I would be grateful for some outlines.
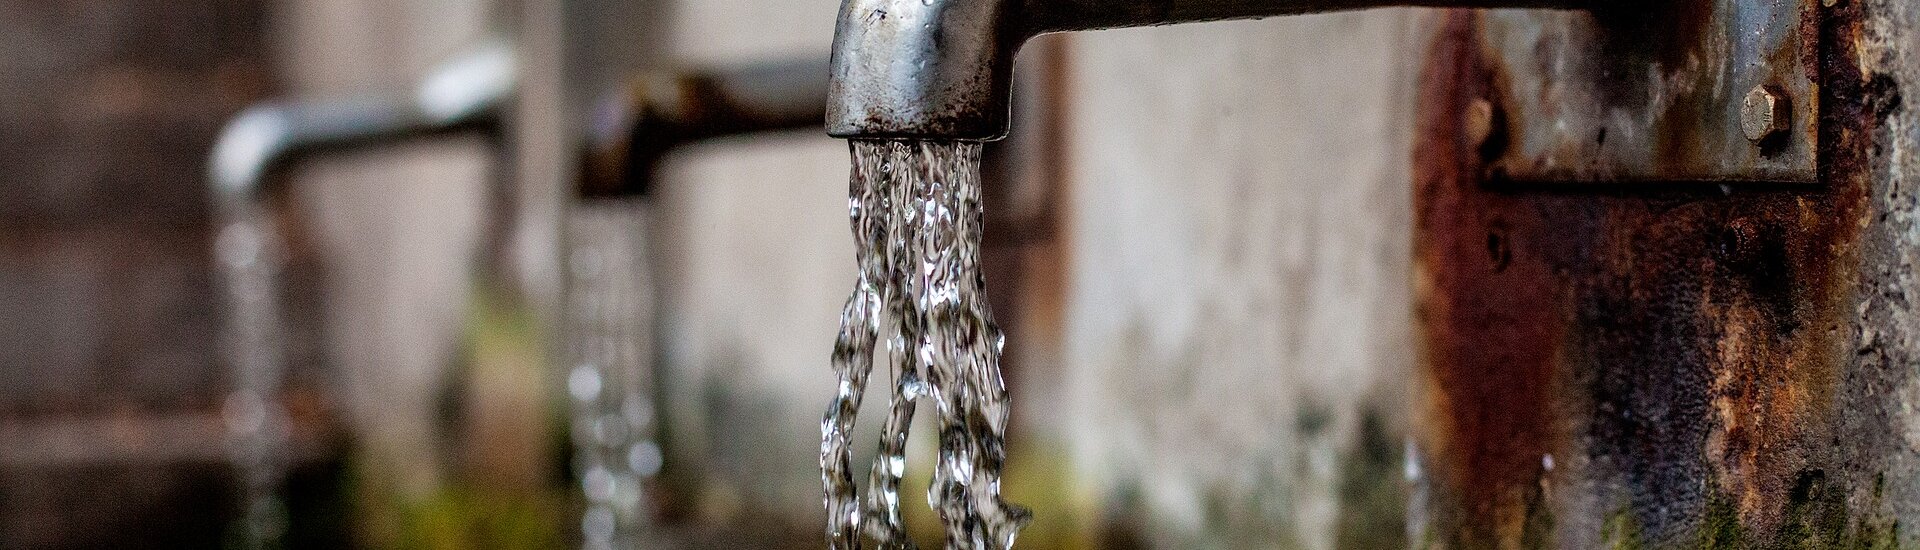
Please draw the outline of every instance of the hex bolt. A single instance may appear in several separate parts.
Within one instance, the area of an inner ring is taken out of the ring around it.
[[[1748,139],[1756,144],[1766,141],[1787,131],[1790,118],[1790,110],[1789,103],[1783,95],[1765,86],[1756,86],[1746,96],[1742,104],[1741,125],[1743,132]]]
[[[1492,134],[1495,116],[1493,104],[1489,100],[1482,98],[1475,98],[1467,105],[1463,122],[1465,135],[1474,147],[1483,147]]]

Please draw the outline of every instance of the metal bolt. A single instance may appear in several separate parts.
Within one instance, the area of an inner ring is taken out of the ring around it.
[[[1748,139],[1757,144],[1789,130],[1790,108],[1786,99],[1782,95],[1764,86],[1756,86],[1746,96],[1742,104],[1741,125],[1743,132]]]
[[[1482,98],[1475,98],[1467,106],[1463,123],[1465,135],[1475,147],[1482,147],[1491,136],[1493,131],[1494,117],[1494,109],[1492,104],[1489,100]]]

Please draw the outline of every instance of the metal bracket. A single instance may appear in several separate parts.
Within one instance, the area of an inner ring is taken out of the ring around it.
[[[1750,182],[1817,183],[1816,159],[1818,98],[1814,53],[1818,0],[1701,0],[1697,1],[1623,1],[1589,11],[1495,10],[1483,14],[1482,39],[1498,75],[1495,125],[1506,132],[1489,166],[1504,179],[1529,182]]]

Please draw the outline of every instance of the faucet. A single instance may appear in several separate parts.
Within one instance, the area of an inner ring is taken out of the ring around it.
[[[407,140],[469,131],[497,133],[505,110],[516,89],[516,64],[510,43],[491,40],[479,48],[435,67],[417,84],[411,97],[365,97],[353,99],[306,101],[273,101],[250,106],[226,125],[214,147],[208,177],[216,200],[223,204],[245,204],[267,194],[275,172],[300,158],[326,151],[363,148]]]
[[[736,68],[665,71],[643,74],[609,94],[593,112],[583,150],[582,172],[577,191],[581,198],[597,198],[650,195],[656,167],[669,152],[686,144],[738,135],[820,127],[824,114],[828,69],[825,58],[756,64]]]
[[[832,50],[830,100],[827,109],[828,133],[841,138],[996,140],[1005,136],[1009,126],[1009,99],[1015,53],[1026,40],[1045,33],[1253,18],[1394,6],[1578,9],[1594,0],[845,0],[841,7]]]
[[[498,137],[504,112],[516,89],[516,64],[510,44],[496,39],[435,68],[417,84],[411,96],[365,96],[357,99],[262,102],[245,110],[227,124],[212,149],[208,175],[213,204],[224,217],[214,251],[224,275],[232,318],[225,322],[235,385],[224,406],[232,449],[231,460],[240,468],[245,506],[240,525],[246,547],[270,547],[277,536],[271,503],[293,443],[289,415],[276,396],[285,366],[278,340],[285,336],[286,322],[278,303],[279,236],[263,213],[278,171],[301,158],[322,152],[363,148],[413,139],[471,131]]]
[[[569,345],[579,355],[568,362],[590,370],[604,383],[635,384],[647,396],[636,404],[645,408],[661,402],[661,388],[645,380],[660,380],[659,363],[651,360],[658,316],[654,309],[656,258],[650,256],[652,231],[632,229],[645,218],[632,218],[631,208],[653,200],[658,169],[674,149],[709,140],[788,130],[820,128],[824,115],[828,71],[825,57],[736,66],[642,72],[606,93],[589,115],[580,152],[580,173],[572,193],[579,209],[569,215],[580,222],[570,245],[601,259],[585,269],[569,262],[568,303],[592,303],[569,314],[570,333],[592,339]],[[653,481],[661,464],[656,456],[650,467],[633,466],[630,448],[655,449],[655,424],[630,426],[625,439],[611,441],[588,437],[575,439],[575,459],[589,462],[584,471],[600,470],[630,481],[619,486],[639,488],[645,494],[669,495],[625,500],[613,495],[587,495],[589,510],[613,513],[605,529],[585,532],[589,546],[645,546],[646,527],[659,512],[653,505],[680,500],[672,497],[679,487]],[[636,402],[616,393],[592,392],[574,395],[575,415],[585,411],[594,418],[609,411],[631,411]],[[637,381],[620,379],[628,368],[654,370]],[[622,348],[610,343],[641,344],[636,355],[610,352]],[[649,409],[647,417],[660,418]]]

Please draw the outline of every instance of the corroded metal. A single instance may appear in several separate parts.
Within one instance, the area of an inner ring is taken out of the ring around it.
[[[1282,15],[1400,5],[1488,8],[1585,8],[1493,10],[1480,30],[1503,80],[1491,89],[1499,140],[1486,145],[1497,158],[1487,166],[1501,177],[1522,181],[1758,181],[1807,184],[1815,181],[1815,132],[1816,86],[1810,67],[1815,0],[1580,1],[1576,0],[1324,0],[1125,2],[1078,0],[923,1],[845,0],[836,32],[827,131],[838,137],[997,139],[1007,133],[1007,105],[1014,54],[1025,40],[1040,33]],[[1785,125],[1756,142],[1743,133],[1745,95],[1757,86],[1773,91],[1779,103],[1765,123]]]
[[[1492,26],[1510,24],[1510,14],[1447,13],[1422,72],[1415,168],[1417,313],[1424,344],[1417,444],[1427,522],[1419,538],[1444,547],[1908,548],[1920,543],[1911,526],[1920,516],[1920,416],[1911,412],[1920,396],[1919,341],[1910,301],[1915,291],[1912,235],[1920,234],[1911,193],[1902,190],[1916,146],[1899,83],[1913,81],[1912,56],[1915,19],[1906,0],[1850,0],[1828,10],[1806,35],[1822,37],[1805,62],[1818,79],[1819,111],[1798,118],[1818,125],[1819,186],[1767,184],[1765,179],[1716,185],[1560,185],[1494,179],[1500,151],[1483,147],[1471,137],[1471,102],[1514,89]],[[1737,99],[1753,84],[1727,82]]]
[[[737,135],[819,127],[824,114],[828,69],[825,59],[811,59],[720,69],[700,69],[644,73],[631,79],[631,83],[611,94],[592,115],[577,192],[586,197],[641,195],[651,192],[653,173],[660,160],[672,149],[699,141]]]
[[[1509,138],[1498,147],[1488,169],[1513,180],[1563,182],[1682,181],[1814,183],[1816,162],[1818,86],[1813,65],[1817,0],[1704,0],[1680,2],[1597,2],[1589,12],[1510,10],[1488,12],[1480,29],[1492,68],[1502,77],[1488,92],[1496,96]],[[1769,109],[1748,109],[1749,90],[1769,90]],[[1748,121],[1767,126],[1757,145],[1744,131]],[[1773,114],[1764,120],[1747,120],[1749,114]]]
[[[1758,145],[1780,136],[1791,128],[1792,103],[1764,86],[1755,86],[1743,100],[1741,118],[1741,128],[1748,140]]]

